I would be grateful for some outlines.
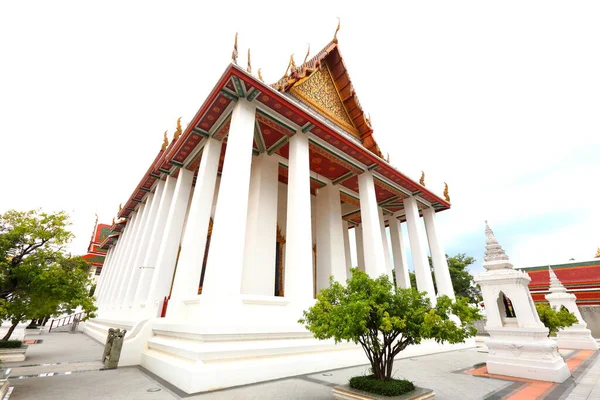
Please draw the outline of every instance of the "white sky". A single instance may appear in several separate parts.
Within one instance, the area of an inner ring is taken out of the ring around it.
[[[371,115],[378,143],[397,168],[417,180],[424,169],[427,186],[441,195],[444,181],[449,183],[453,208],[438,215],[447,253],[465,252],[482,260],[486,218],[516,265],[591,259],[600,243],[600,115],[600,2],[518,1],[493,2],[473,1],[384,2],[147,2],[1,2],[0,7],[0,154],[0,210],[40,208],[49,211],[63,209],[71,213],[76,239],[71,246],[72,253],[85,253],[96,213],[108,223],[131,193],[159,149],[164,129],[173,132],[178,116],[188,123],[229,62],[235,31],[239,31],[240,64],[245,65],[246,48],[251,46],[253,66],[271,83],[282,76],[291,52],[300,63],[310,42],[313,54],[330,41],[341,16],[340,47],[364,110]]]

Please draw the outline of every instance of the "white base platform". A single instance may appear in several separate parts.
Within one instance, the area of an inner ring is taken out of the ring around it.
[[[487,365],[488,373],[493,374],[562,383],[571,376],[569,369],[557,350],[557,342],[547,338],[548,328],[486,328],[491,337],[484,342],[489,349]]]
[[[165,319],[154,319],[132,326],[128,323],[104,320],[88,321],[85,332],[103,343],[109,327],[131,327],[126,336],[119,365],[140,365],[188,394],[202,392],[338,368],[367,364],[368,360],[360,346],[345,343],[335,344],[331,341],[320,341],[313,338],[311,333],[305,331],[283,332],[240,332],[202,328],[198,326],[172,323]],[[465,343],[457,345],[442,345],[427,340],[418,346],[410,346],[397,357],[402,358],[475,347],[475,340],[471,339]]]
[[[574,325],[570,327],[557,332],[557,339],[558,347],[562,349],[570,349],[593,350],[598,350],[599,348],[597,341],[591,335],[591,331],[583,326]]]

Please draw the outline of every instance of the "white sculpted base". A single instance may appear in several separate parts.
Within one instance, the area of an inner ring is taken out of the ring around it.
[[[488,373],[493,374],[511,376],[537,380],[556,382],[560,383],[565,381],[571,374],[561,355],[557,352],[557,342],[548,338],[548,328],[513,328],[503,327],[501,328],[485,328],[491,337],[485,341],[489,351],[487,365]]]
[[[598,350],[599,348],[597,341],[592,337],[590,329],[587,329],[586,324],[575,324],[570,327],[558,331],[557,336],[558,347],[562,349],[571,349],[594,350]]]

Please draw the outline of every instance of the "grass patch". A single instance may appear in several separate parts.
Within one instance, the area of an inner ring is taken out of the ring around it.
[[[386,380],[377,380],[372,374],[367,376],[357,376],[350,379],[349,384],[351,388],[364,391],[370,393],[386,396],[398,396],[409,392],[415,389],[413,383],[407,380],[390,379]]]
[[[22,345],[22,341],[18,340],[10,340],[6,341],[0,341],[0,349],[15,348],[20,348]]]

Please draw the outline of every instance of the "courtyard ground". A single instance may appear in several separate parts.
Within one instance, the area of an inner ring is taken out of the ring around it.
[[[368,373],[368,365],[327,371],[184,397],[183,393],[142,368],[128,367],[115,370],[102,370],[101,358],[103,346],[82,333],[50,333],[44,332],[39,335],[26,335],[27,340],[42,340],[29,346],[26,361],[18,363],[4,363],[2,368],[10,368],[10,384],[14,387],[10,400],[33,399],[59,399],[63,400],[80,399],[197,399],[201,400],[284,399],[332,399],[331,390],[334,386],[346,383],[349,377]],[[395,376],[411,380],[417,385],[433,389],[437,394],[436,399],[448,400],[479,399],[527,399],[540,398],[556,400],[569,399],[573,400],[600,399],[600,358],[597,352],[587,352],[567,351],[563,354],[572,370],[573,378],[560,385],[542,384],[538,382],[486,376],[483,366],[487,355],[475,348],[397,360],[394,365]]]

